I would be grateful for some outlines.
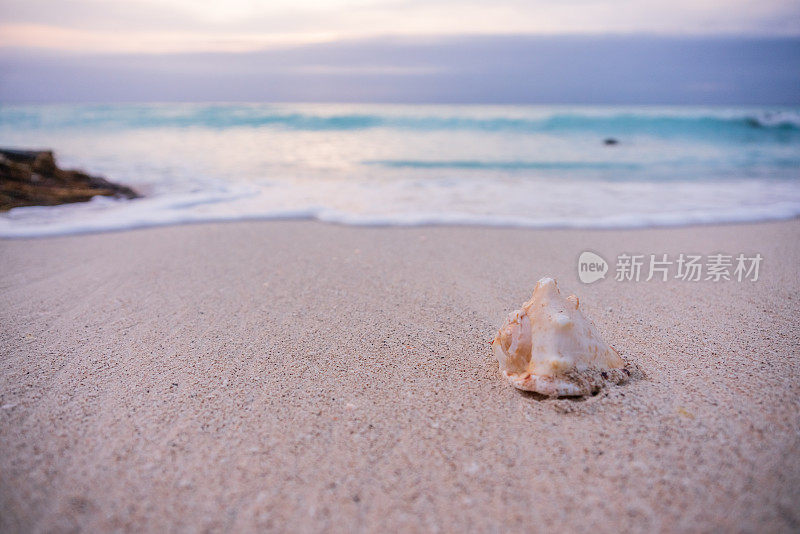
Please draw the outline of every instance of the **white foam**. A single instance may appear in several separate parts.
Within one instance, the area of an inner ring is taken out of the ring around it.
[[[48,207],[15,208],[0,217],[0,238],[37,237],[123,230],[167,225],[222,221],[308,219],[347,225],[378,226],[473,225],[537,228],[629,228],[741,222],[789,219],[800,215],[800,186],[790,182],[735,181],[727,183],[593,183],[567,182],[560,184],[483,181],[455,185],[428,183],[423,186],[393,182],[380,184],[327,182],[285,184],[224,186],[208,191],[163,195],[131,201],[114,200],[98,197],[87,203]]]

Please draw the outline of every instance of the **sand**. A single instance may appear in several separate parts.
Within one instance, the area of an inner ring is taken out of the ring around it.
[[[602,531],[797,531],[800,523],[800,221],[775,223],[627,231],[545,231],[480,228],[352,228],[309,222],[251,222],[186,226],[0,243],[0,532],[137,531],[445,531],[538,531],[558,529]],[[641,369],[645,376],[583,400],[551,399],[516,391],[500,376],[488,344],[507,313],[527,299],[538,277],[557,276],[563,292],[577,292],[584,310],[608,341]],[[585,286],[577,280],[576,259],[587,248],[613,260],[618,253],[761,253],[764,258],[758,282],[600,282]]]

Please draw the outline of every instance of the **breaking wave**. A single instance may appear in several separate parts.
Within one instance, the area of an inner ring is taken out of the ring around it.
[[[698,114],[682,108],[650,110],[620,110],[608,109],[602,112],[588,110],[564,111],[554,108],[546,111],[531,107],[531,113],[519,115],[500,107],[490,108],[479,114],[465,116],[445,107],[432,108],[435,113],[426,113],[423,105],[410,114],[399,113],[390,107],[386,112],[342,112],[299,106],[300,109],[271,105],[221,105],[180,104],[172,105],[14,106],[0,106],[0,128],[112,128],[116,129],[179,128],[274,128],[310,131],[342,131],[384,128],[407,130],[466,130],[538,133],[597,133],[601,135],[708,136],[728,136],[775,137],[800,135],[800,111],[790,109],[732,111],[708,109]]]

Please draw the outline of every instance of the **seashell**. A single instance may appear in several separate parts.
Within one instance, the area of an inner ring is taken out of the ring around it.
[[[616,351],[602,339],[593,324],[580,311],[578,298],[574,295],[564,298],[559,291],[555,279],[543,278],[537,283],[530,300],[523,305],[522,309],[512,312],[492,342],[493,351],[503,375],[517,388],[550,396],[579,396],[594,393],[607,383],[617,384],[626,381],[631,374],[625,367],[625,362]]]

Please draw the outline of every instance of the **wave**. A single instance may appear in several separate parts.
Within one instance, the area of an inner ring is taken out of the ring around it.
[[[531,181],[474,179],[454,188],[448,180],[412,181],[315,181],[309,184],[272,182],[260,185],[209,181],[201,190],[169,193],[133,200],[120,200],[97,197],[86,203],[15,208],[0,216],[0,238],[37,237],[123,230],[179,224],[227,221],[300,219],[361,226],[476,225],[539,228],[632,228],[777,220],[800,217],[800,184],[792,182],[770,182],[758,180],[735,180],[718,184],[684,181],[669,184],[604,182],[599,188],[587,181]]]
[[[712,211],[694,210],[655,212],[648,214],[609,214],[604,216],[568,218],[564,217],[543,218],[507,215],[494,215],[439,211],[423,211],[389,214],[363,214],[328,208],[314,207],[255,212],[229,213],[200,212],[188,210],[169,210],[159,213],[147,210],[119,212],[110,217],[99,217],[93,220],[77,218],[27,224],[21,224],[7,217],[0,217],[0,239],[35,238],[108,232],[188,224],[255,221],[283,221],[304,220],[352,226],[379,227],[460,226],[474,226],[543,229],[629,229],[743,223],[790,220],[800,217],[800,202],[783,202],[770,205],[720,209]],[[16,208],[17,212],[24,210],[32,212],[39,207]],[[128,203],[137,201],[107,201],[109,206],[114,202]]]
[[[792,218],[800,215],[800,109],[531,107],[323,105],[162,104],[158,105],[0,106],[0,135],[10,147],[50,146],[64,154],[65,167],[86,167],[145,192],[146,198],[127,203],[98,198],[82,205],[19,208],[0,215],[0,238],[113,230],[170,224],[230,220],[299,218],[358,225],[473,224],[537,227],[632,227]],[[600,141],[607,136],[622,140],[622,147],[608,148]]]
[[[323,111],[284,111],[279,106],[263,105],[186,105],[171,106],[162,105],[84,106],[0,106],[0,128],[27,128],[32,129],[55,128],[188,128],[195,127],[215,129],[244,128],[277,128],[314,131],[340,131],[385,128],[412,130],[469,130],[532,133],[555,133],[586,132],[610,135],[646,134],[660,136],[753,136],[766,135],[787,137],[800,133],[800,109],[719,111],[677,109],[671,110],[614,111],[611,107],[600,110],[558,111],[554,109],[543,113],[537,108],[509,108],[515,110],[530,110],[533,116],[509,116],[501,111],[493,115],[476,117],[443,110],[433,114],[400,114],[388,112],[327,113]]]

